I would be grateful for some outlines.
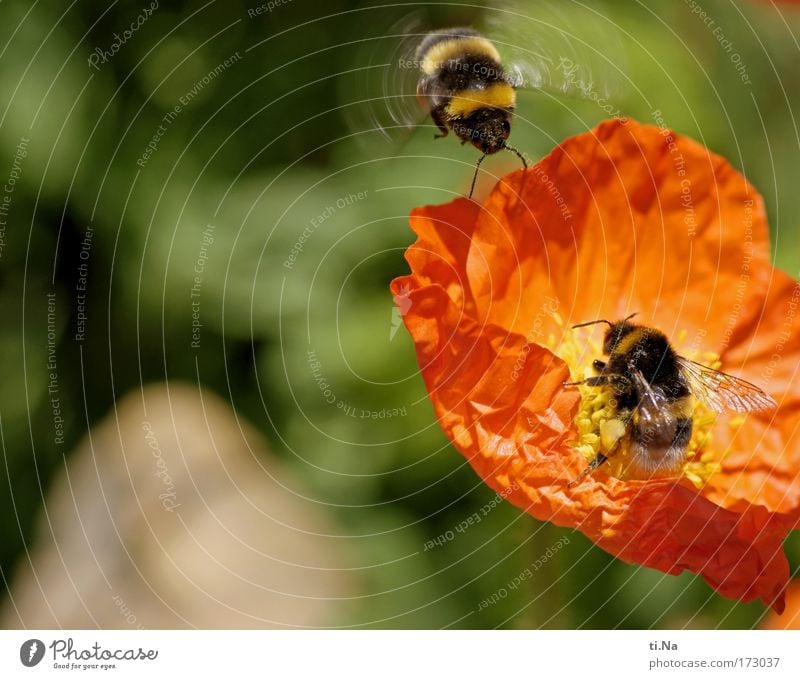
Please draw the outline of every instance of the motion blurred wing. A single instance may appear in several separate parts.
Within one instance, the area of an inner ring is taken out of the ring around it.
[[[416,90],[420,75],[419,65],[416,59],[416,48],[430,29],[424,20],[421,11],[406,16],[390,25],[383,27],[376,24],[368,28],[363,39],[357,48],[353,71],[341,79],[342,98],[347,102],[345,114],[350,131],[362,144],[369,145],[377,142],[384,145],[388,141],[399,142],[407,138],[427,115],[417,100]]]
[[[511,83],[516,87],[536,89],[560,95],[606,101],[620,96],[624,88],[625,58],[618,29],[603,14],[592,7],[552,0],[541,0],[535,3],[512,0],[486,9],[484,23],[486,36],[494,43],[501,54]]]

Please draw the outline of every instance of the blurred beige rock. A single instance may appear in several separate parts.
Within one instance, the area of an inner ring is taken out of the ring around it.
[[[33,548],[18,568],[0,618],[3,628],[253,628],[330,626],[340,622],[341,597],[352,595],[345,557],[337,531],[322,505],[303,499],[304,489],[265,449],[265,443],[218,396],[193,386],[153,385],[124,398],[67,459],[67,467],[53,482]]]

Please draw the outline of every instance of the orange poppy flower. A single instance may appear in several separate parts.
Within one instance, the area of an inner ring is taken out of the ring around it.
[[[686,569],[699,574],[722,595],[746,601],[757,597],[779,611],[789,570],[781,543],[800,518],[800,285],[771,265],[768,230],[761,196],[726,161],[690,139],[630,120],[613,120],[567,140],[533,167],[512,173],[500,181],[482,206],[465,198],[413,210],[410,223],[418,238],[405,254],[412,274],[395,279],[391,287],[415,346],[423,378],[443,430],[486,483],[536,518],[577,529],[618,558],[676,575]],[[602,318],[616,320],[638,311],[637,322],[661,328],[679,353],[709,363],[762,387],[779,405],[769,412],[715,416],[700,407],[695,410],[692,442],[680,478],[631,479],[613,459],[570,488],[569,484],[597,451],[604,405],[586,389],[565,388],[564,383],[585,376],[593,358],[601,358],[601,328],[569,329],[572,324]]]

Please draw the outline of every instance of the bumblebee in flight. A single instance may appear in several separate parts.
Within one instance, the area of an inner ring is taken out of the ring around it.
[[[563,0],[504,0],[470,12],[469,20],[479,30],[469,27],[435,29],[426,11],[399,6],[393,12],[381,5],[355,49],[357,67],[338,80],[343,100],[349,102],[341,111],[356,143],[362,144],[371,155],[386,154],[386,141],[399,150],[421,126],[422,118],[429,115],[440,138],[452,133],[463,143],[474,145],[481,153],[470,190],[470,197],[483,159],[505,148],[518,156],[525,166],[528,159],[508,143],[512,127],[521,125],[513,118],[523,108],[533,121],[539,107],[567,99],[590,102],[593,109],[600,101],[610,103],[623,95],[627,85],[621,76],[626,59],[621,33],[610,28],[603,35],[598,47],[596,10],[572,4],[566,9]]]
[[[625,445],[630,452],[630,467],[636,478],[677,474],[684,464],[686,450],[692,436],[692,415],[695,398],[719,413],[727,411],[743,412],[767,410],[776,407],[775,401],[756,385],[688,359],[676,353],[665,335],[655,328],[631,323],[629,318],[613,323],[603,319],[579,324],[575,328],[604,322],[609,326],[604,338],[603,351],[608,357],[607,361],[595,360],[593,366],[598,375],[569,385],[583,384],[611,389],[616,414],[601,429],[605,452],[599,453],[569,486],[576,484]]]
[[[511,122],[516,102],[516,88],[519,84],[504,70],[499,53],[491,42],[472,28],[452,28],[431,32],[424,37],[417,50],[416,57],[421,73],[417,87],[417,99],[429,113],[440,131],[438,138],[447,136],[450,129],[464,143],[470,142],[483,153],[477,162],[469,196],[471,197],[480,165],[487,155],[506,149],[515,153],[527,168],[527,163],[523,155],[507,143],[511,130]]]

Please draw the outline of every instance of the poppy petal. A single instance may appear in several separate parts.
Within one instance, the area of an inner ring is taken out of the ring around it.
[[[749,322],[738,325],[722,358],[726,369],[760,386],[778,401],[778,410],[748,415],[744,424],[733,431],[728,427],[715,434],[715,444],[728,451],[723,461],[722,473],[713,476],[705,490],[705,495],[720,505],[733,508],[745,504],[758,504],[785,515],[795,528],[800,520],[800,284],[779,270],[773,270],[768,293],[763,300],[760,314]]]
[[[725,161],[691,140],[631,121],[609,121],[591,132],[569,139],[534,167],[504,177],[482,207],[464,199],[414,210],[410,224],[419,237],[406,253],[412,274],[392,281],[394,297],[404,296],[404,321],[415,343],[420,367],[441,427],[486,483],[538,518],[580,530],[607,551],[623,559],[675,574],[685,569],[701,574],[721,594],[746,601],[757,597],[779,610],[789,570],[781,545],[790,527],[781,516],[749,503],[745,492],[733,507],[719,506],[683,480],[622,481],[598,471],[573,487],[566,485],[586,464],[570,444],[578,436],[574,423],[580,395],[561,386],[570,377],[565,363],[550,350],[564,334],[564,320],[573,323],[599,317],[617,318],[638,307],[645,322],[654,322],[671,335],[683,328],[705,348],[735,351],[741,329],[756,323],[771,281],[768,234],[760,197]],[[736,287],[746,266],[750,274],[744,291]],[[690,200],[686,200],[682,179],[688,181]]]

